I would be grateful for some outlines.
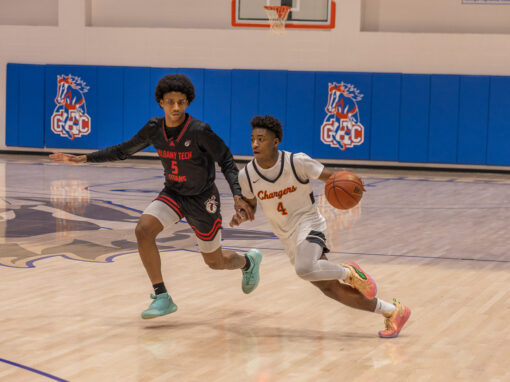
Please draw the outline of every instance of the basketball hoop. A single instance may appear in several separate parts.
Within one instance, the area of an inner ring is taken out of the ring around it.
[[[270,25],[270,32],[277,34],[283,34],[285,30],[285,26],[288,15],[291,9],[291,6],[264,6]]]

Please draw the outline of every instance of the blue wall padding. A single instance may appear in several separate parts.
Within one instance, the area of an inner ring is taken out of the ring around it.
[[[430,105],[429,128],[428,155],[428,162],[439,163],[456,163],[458,124],[459,102],[459,76],[453,75],[432,75],[430,78]]]
[[[487,133],[488,125],[489,97],[490,77],[484,76],[461,76],[459,98],[459,119],[458,138],[457,163],[464,164],[475,164],[477,165],[486,164]]]
[[[227,145],[230,145],[231,111],[231,95],[232,83],[230,70],[206,70],[204,74],[204,78],[203,99],[208,101],[204,103],[203,121],[209,124],[215,133],[223,139]]]
[[[19,98],[19,72],[22,65],[18,64],[7,64],[6,95],[6,129],[5,140],[7,146],[19,146],[18,134],[19,128],[19,107],[20,103]]]
[[[151,110],[154,103],[154,88],[150,86],[150,81],[151,75],[150,68],[135,67],[124,68],[123,119],[123,132],[121,141],[127,140],[133,137],[147,122],[152,117]],[[158,109],[158,115],[162,114]]]
[[[287,71],[277,71],[261,70],[259,78],[259,109],[257,115],[270,115],[280,120],[282,126],[286,126],[287,84]],[[251,131],[251,124],[246,127]],[[281,149],[286,149],[283,145]]]
[[[6,88],[7,92],[6,107],[6,144],[25,147],[44,147],[44,141],[44,67],[39,65],[18,65],[8,64],[7,71],[7,81]]]
[[[489,104],[489,116],[487,150],[487,164],[492,165],[510,165],[510,77],[491,77]]]
[[[26,147],[41,147],[44,143],[44,68],[37,65],[26,65],[21,67],[19,79],[19,97],[20,103],[18,107],[18,111],[19,115],[18,120],[18,139],[19,145]]]
[[[233,154],[244,155],[252,155],[250,142],[251,128],[250,122],[253,116],[259,114],[259,109],[258,105],[259,97],[259,71],[253,70],[232,70],[232,91],[231,114],[230,148]]]
[[[282,121],[284,136],[281,148],[295,152],[304,152],[315,158],[424,163],[491,165],[510,166],[510,77],[385,73],[325,72],[270,70],[123,67],[7,64],[6,130],[5,137],[7,146],[88,149],[98,149],[123,142],[138,132],[151,117],[165,115],[154,97],[155,86],[162,77],[168,74],[181,73],[187,75],[195,85],[196,97],[187,110],[191,115],[206,122],[229,146],[234,155],[251,155],[251,119],[256,115],[273,115]],[[68,105],[57,104],[58,76],[78,76],[88,89],[85,94],[68,88]],[[67,117],[81,115],[73,110],[83,94],[91,132],[80,135]],[[326,110],[329,98],[329,89],[332,84],[341,85],[349,92],[335,99],[335,111],[328,114]],[[351,138],[354,145],[346,144]]]
[[[286,150],[293,152],[304,152],[312,155],[315,130],[314,125],[315,73],[302,71],[289,71],[287,79],[287,94],[286,123],[283,127],[283,139],[281,147]]]
[[[371,145],[370,159],[380,161],[397,161],[399,156],[399,142],[401,78],[401,74],[379,74],[375,73],[372,79],[372,88]]]
[[[406,162],[428,162],[429,113],[430,111],[430,76],[426,75],[421,75],[403,74],[402,79],[401,106],[400,121],[399,148],[399,161]]]
[[[97,107],[97,115],[94,122],[97,124],[97,136],[98,144],[102,147],[114,145],[119,143],[119,137],[123,137],[123,127],[124,123],[123,119],[124,89],[124,77],[123,68],[119,67],[97,67],[97,105],[107,105],[107,107]]]

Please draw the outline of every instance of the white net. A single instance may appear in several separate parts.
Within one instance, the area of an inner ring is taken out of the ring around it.
[[[285,26],[288,15],[291,7],[287,6],[265,6],[265,11],[269,20],[270,26],[270,32],[277,34],[283,34],[285,31]]]

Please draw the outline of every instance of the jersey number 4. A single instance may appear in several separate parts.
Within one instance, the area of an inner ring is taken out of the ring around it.
[[[279,202],[277,206],[277,211],[281,213],[283,215],[287,215],[288,213],[284,206],[282,202]]]

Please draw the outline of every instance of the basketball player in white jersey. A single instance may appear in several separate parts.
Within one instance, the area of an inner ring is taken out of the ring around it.
[[[244,199],[255,209],[258,202],[266,216],[274,232],[279,238],[298,276],[316,286],[327,296],[353,308],[384,314],[386,329],[379,331],[379,336],[385,338],[396,337],[411,314],[411,310],[394,299],[392,304],[375,297],[377,292],[375,281],[354,262],[338,265],[327,260],[326,255],[329,250],[326,245],[326,221],[320,213],[313,195],[310,179],[319,179],[326,182],[333,172],[304,153],[295,154],[277,149],[282,139],[282,128],[278,119],[266,115],[254,117],[251,122],[252,128],[251,142],[254,158],[239,174],[239,181]],[[236,226],[249,219],[241,214],[237,214],[232,217],[231,226]]]

